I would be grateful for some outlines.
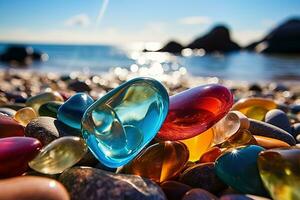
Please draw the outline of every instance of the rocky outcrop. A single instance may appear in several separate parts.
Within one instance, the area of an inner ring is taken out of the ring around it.
[[[162,52],[167,52],[175,54],[180,54],[182,50],[183,48],[184,50],[184,46],[183,46],[179,43],[175,41],[169,41],[164,47],[157,51]]]
[[[283,23],[274,29],[261,40],[253,43],[247,46],[246,49],[249,50],[253,50],[264,53],[300,53],[300,18],[293,18]]]
[[[29,65],[34,61],[43,61],[47,55],[37,51],[34,51],[32,47],[28,47],[21,45],[10,45],[12,46],[8,46],[4,53],[0,55],[0,60],[1,62],[5,62],[13,65],[20,66],[25,65]]]
[[[157,51],[162,52],[167,52],[176,54],[180,54],[182,50],[182,49],[186,48],[195,49],[204,49],[206,53],[211,53],[216,52],[225,53],[240,50],[240,46],[236,43],[231,40],[230,36],[230,32],[228,28],[226,26],[222,25],[218,25],[206,34],[196,39],[186,46],[182,46],[182,45],[175,41],[171,41],[167,43],[164,47]]]
[[[231,40],[230,36],[230,32],[228,28],[223,25],[220,25],[215,27],[209,32],[203,36],[196,39],[188,45],[187,44],[186,48],[197,49],[204,49],[206,53],[216,52],[220,52],[224,53],[229,52],[240,50],[240,46],[236,43]]]

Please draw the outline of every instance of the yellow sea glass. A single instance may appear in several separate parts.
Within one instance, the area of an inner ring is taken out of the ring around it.
[[[247,145],[253,144],[257,144],[256,140],[255,139],[251,133],[247,130],[245,129],[241,129],[222,143],[218,145],[216,145],[220,147],[221,148],[233,148],[242,146]]]
[[[181,140],[181,142],[185,144],[187,147],[189,151],[189,161],[194,161],[192,162],[199,160],[203,153],[205,153],[207,149],[211,146],[214,136],[214,134],[212,128],[211,128],[200,134],[192,138],[184,140]]]
[[[277,105],[274,101],[270,99],[260,98],[252,97],[254,98],[248,98],[242,99],[237,102],[233,105],[232,110],[236,110],[241,112],[247,116],[247,117],[258,120],[263,120],[265,116],[265,115],[268,111],[276,108],[278,106]]]
[[[35,96],[29,98],[26,102],[26,106],[32,107],[36,112],[37,114],[39,109],[39,108],[41,105],[50,101],[56,101],[63,102],[64,100],[62,96],[57,92],[46,92],[39,94]]]
[[[213,126],[214,138],[213,143],[215,144],[219,144],[224,142],[225,141],[237,132],[238,130],[243,129],[248,129],[250,125],[248,118],[243,114],[237,111],[230,111],[228,114],[217,123]]]
[[[281,148],[267,150],[260,153],[258,159],[258,166],[260,175],[265,186],[274,200],[296,200],[300,199],[300,191],[299,187],[300,183],[300,148],[294,147],[287,147]]]
[[[84,140],[79,137],[67,136],[69,137],[63,137],[55,140],[42,149],[38,155],[31,161],[29,162],[29,166],[36,171],[46,174],[57,174],[62,172],[66,169],[72,166],[78,162],[84,156],[87,151],[87,147]]]
[[[15,115],[14,114],[14,119],[22,125],[25,126],[33,119],[37,117],[37,116],[36,112],[32,109],[34,108],[28,107],[24,107],[26,108],[23,108],[17,111]]]

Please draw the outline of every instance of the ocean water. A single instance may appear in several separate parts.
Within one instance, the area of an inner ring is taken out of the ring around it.
[[[196,76],[204,76],[217,77],[225,79],[249,81],[291,80],[296,81],[300,81],[300,56],[268,55],[259,54],[245,51],[228,54],[227,55],[215,54],[196,56],[176,56],[165,53],[143,53],[140,51],[129,49],[125,47],[120,47],[104,45],[49,45],[43,44],[41,45],[35,44],[31,46],[35,49],[48,54],[49,58],[47,62],[36,62],[25,70],[30,70],[42,72],[52,72],[66,74],[75,71],[93,74],[102,73],[114,68],[119,67],[134,71],[141,69],[151,69],[161,73],[168,73],[176,70]],[[0,44],[0,54],[4,51],[7,45],[5,44]],[[4,69],[8,66],[4,63],[0,63],[0,68]]]

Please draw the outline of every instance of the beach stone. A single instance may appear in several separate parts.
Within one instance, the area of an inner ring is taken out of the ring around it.
[[[192,189],[193,188],[185,184],[175,181],[164,181],[160,186],[164,192],[168,200],[182,200],[182,198],[185,194],[188,191]]]
[[[283,147],[288,147],[291,146],[287,143],[281,140],[276,139],[272,138],[270,138],[262,136],[258,136],[254,135],[255,141],[256,139],[257,145],[258,145],[266,149],[278,148]]]
[[[189,153],[187,147],[183,143],[176,141],[165,141],[158,143],[154,144],[149,147],[141,152],[137,157],[128,164],[123,167],[120,172],[129,174],[133,174],[148,178],[156,182],[160,183],[170,179],[178,175],[183,168],[187,162],[189,157]]]
[[[81,127],[81,120],[85,112],[89,106],[93,104],[94,100],[88,95],[84,93],[77,93],[71,97],[63,104],[59,107],[57,115],[58,120],[59,120],[69,126],[76,129],[80,129]]]
[[[222,150],[219,147],[215,146],[211,148],[202,155],[198,162],[201,163],[215,162],[216,159],[222,154]]]
[[[202,133],[210,128],[221,119],[228,113],[233,103],[233,96],[229,89],[221,85],[215,84],[209,84],[211,85],[206,85],[195,87],[177,94],[170,97],[170,105],[168,115],[161,128],[157,136],[159,139],[166,140],[181,140],[191,138]]]
[[[64,100],[62,96],[57,92],[46,92],[33,96],[27,99],[26,104],[26,106],[32,107],[36,112],[37,114],[39,109],[39,108],[41,105],[50,101],[58,101],[63,102]]]
[[[296,123],[292,125],[292,135],[296,138],[300,133],[300,123]]]
[[[182,199],[183,200],[218,200],[218,198],[214,195],[205,190],[198,188],[196,189],[192,189],[185,194]]]
[[[82,119],[82,134],[91,151],[100,162],[108,167],[113,168],[119,167],[124,165],[133,159],[156,135],[167,115],[169,103],[169,98],[166,90],[160,82],[150,78],[137,78],[126,82],[114,89],[98,100],[87,109]]]
[[[214,163],[201,163],[203,164],[198,164],[187,169],[180,175],[179,180],[181,182],[194,188],[201,188],[213,193],[217,193],[223,190],[228,186],[222,182],[216,174],[215,171],[215,167]]]
[[[26,126],[25,131],[25,135],[29,137],[33,137],[39,139],[42,143],[44,146],[56,139],[63,136],[79,136],[80,132],[77,130],[67,126],[54,118],[50,117],[46,117],[42,116],[44,117],[39,117],[34,119]]]
[[[64,171],[60,176],[59,181],[66,187],[69,192],[71,199],[75,200],[79,200],[83,199],[88,200],[117,200],[135,199],[152,200],[167,200],[161,188],[153,182],[145,178],[133,175],[128,175],[116,174],[108,172],[98,169],[86,167],[74,167]]]
[[[226,194],[228,195],[224,195],[220,197],[220,200],[253,200],[253,199],[245,195],[237,194]]]
[[[292,104],[294,105],[290,105],[291,113],[296,114],[298,114],[300,111],[300,104]]]
[[[269,192],[272,198],[276,200],[287,199],[300,199],[300,192],[299,188],[300,180],[300,165],[299,161],[300,159],[300,148],[296,147],[288,147],[286,148],[280,148],[267,150],[260,153],[258,159],[258,166],[261,177],[265,186]]]
[[[91,87],[86,83],[82,81],[77,80],[73,80],[69,82],[68,87],[69,89],[74,91],[77,92],[87,92],[91,91]]]
[[[12,104],[6,104],[1,107],[10,108],[16,111],[25,107],[26,107],[26,105],[22,103],[16,103]]]
[[[8,115],[9,117],[13,117],[15,115],[16,111],[10,108],[2,107],[0,109],[0,113],[2,113]]]
[[[259,195],[263,196],[267,194],[265,190],[258,171],[257,162],[258,154],[265,149],[255,145],[249,145],[251,146],[242,147],[230,150],[221,155],[215,162],[215,171],[218,177],[228,185],[234,189],[243,193],[250,194]]]
[[[249,86],[249,90],[251,91],[262,92],[262,89],[260,85],[256,84],[253,84]]]
[[[269,99],[261,98],[257,97],[253,97],[251,98],[245,98],[241,99],[233,105],[232,109],[230,110],[236,110],[244,114],[248,117],[254,119],[262,121],[264,119],[265,115],[268,111],[276,108],[278,106],[277,105],[273,100]]]
[[[280,83],[276,83],[272,86],[272,90],[273,90],[277,92],[282,92],[287,91],[290,89],[285,85]]]
[[[24,129],[22,125],[21,125],[16,121],[12,118],[8,116],[1,114],[0,115],[0,138],[16,136],[24,136]]]
[[[60,136],[59,132],[56,127],[54,123],[56,119],[55,118],[47,117],[39,117],[34,119],[26,126],[25,131],[25,136],[29,137],[33,137],[38,139],[43,145],[44,146],[48,144],[59,137]]]
[[[64,103],[62,102],[55,101],[51,101],[46,103],[45,103],[41,105],[38,112],[40,116],[46,116],[50,117],[57,118],[57,115],[59,107]]]
[[[55,140],[43,148],[41,150],[34,159],[29,162],[29,166],[36,171],[46,174],[57,174],[62,172],[66,169],[74,165],[83,158],[87,151],[86,145],[83,139],[78,137],[71,136],[67,136]]]
[[[273,138],[281,140],[289,144],[290,145],[295,145],[296,143],[296,142],[292,135],[287,132],[286,131],[271,124],[267,123],[252,119],[249,119],[250,123],[249,131],[254,135],[256,135]]]
[[[287,113],[291,110],[290,109],[288,105],[283,103],[279,103],[277,106],[277,109],[281,110],[286,113]]]
[[[291,126],[288,117],[285,112],[282,111],[278,109],[274,109],[267,112],[265,118],[265,122],[271,124],[280,128],[290,133],[291,133]]]
[[[32,119],[37,118],[37,115],[35,111],[30,107],[27,107],[23,108],[19,110],[15,113],[14,118],[17,122],[23,126],[27,126],[27,125]]]
[[[42,146],[40,142],[36,139],[35,138],[23,137],[6,137],[8,138],[4,138],[0,139],[0,163],[1,161],[0,170],[0,178],[4,178],[21,175],[23,173],[27,170],[27,163],[35,157]]]
[[[27,176],[22,176],[24,177],[19,177],[0,180],[1,193],[0,194],[0,199],[11,200],[42,200],[40,199],[47,200],[70,200],[69,195],[67,191],[63,185],[57,181],[52,179],[39,177]]]
[[[185,140],[181,140],[181,142],[185,144],[187,146],[189,153],[189,161],[197,161],[202,155],[212,144],[214,137],[214,132],[212,128],[211,128],[200,134],[192,138],[187,139]]]

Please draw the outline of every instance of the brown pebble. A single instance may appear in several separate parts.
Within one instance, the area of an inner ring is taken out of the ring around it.
[[[0,180],[0,185],[1,190],[0,195],[0,200],[56,200],[70,200],[69,195],[67,191],[62,184],[55,180],[47,178],[36,177],[30,176],[20,177]]]
[[[193,188],[185,184],[175,181],[167,181],[165,182],[164,182],[160,185],[162,189],[167,197],[168,200],[181,200],[185,193]]]
[[[218,200],[218,198],[214,195],[205,190],[198,188],[197,189],[193,189],[189,191],[183,196],[182,200]]]

